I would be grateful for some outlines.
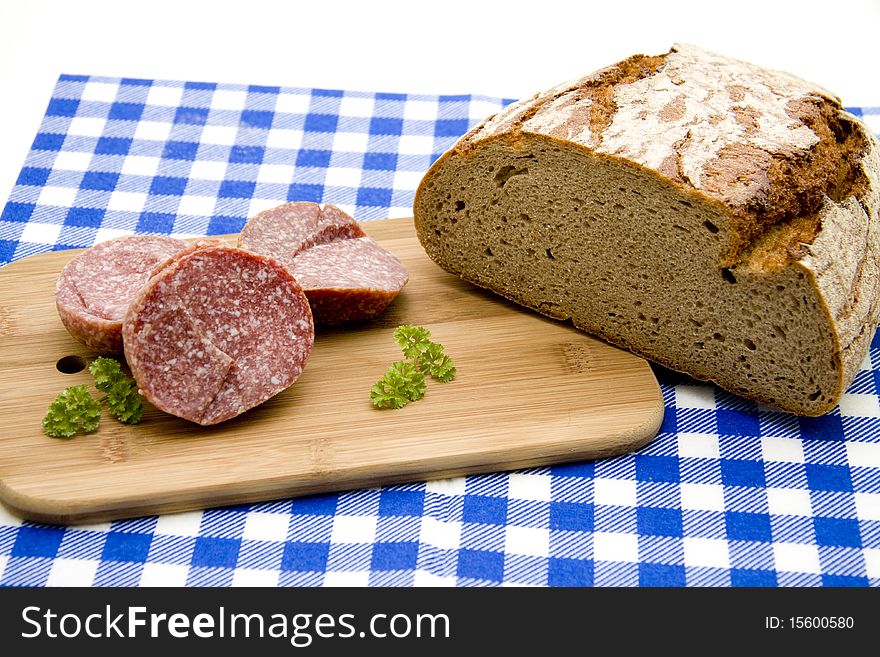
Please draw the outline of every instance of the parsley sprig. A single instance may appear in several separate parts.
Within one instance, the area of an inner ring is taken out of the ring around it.
[[[58,438],[69,438],[80,432],[87,433],[94,431],[98,428],[101,414],[101,403],[106,401],[111,416],[124,423],[134,424],[140,421],[143,410],[142,400],[134,380],[124,374],[118,361],[100,356],[89,367],[97,389],[106,395],[99,400],[94,399],[85,384],[68,387],[60,393],[50,405],[42,423],[44,433],[48,436]]]
[[[371,389],[371,400],[374,405],[381,408],[401,408],[411,401],[416,401],[424,396],[426,390],[425,375],[414,367],[412,363],[405,361],[395,361],[388,368],[383,378],[374,384]]]
[[[143,410],[142,400],[139,394],[137,385],[133,378],[124,374],[118,361],[109,358],[99,357],[90,365],[89,370],[95,381],[96,388],[107,395],[101,401],[107,400],[110,414],[119,421],[130,424],[135,424],[140,421]]]
[[[96,430],[99,424],[101,412],[100,403],[91,396],[86,385],[75,385],[67,388],[60,393],[49,406],[48,411],[42,422],[44,432],[50,437],[63,438],[69,438],[80,432],[88,433]]]
[[[397,328],[394,333],[394,338],[400,347],[406,360],[396,361],[389,366],[383,377],[372,386],[370,392],[371,403],[379,408],[401,408],[411,401],[417,401],[425,395],[426,390],[425,377],[429,375],[441,382],[448,382],[454,379],[456,370],[451,358],[445,354],[443,345],[430,340],[430,332],[427,328],[404,325]]]

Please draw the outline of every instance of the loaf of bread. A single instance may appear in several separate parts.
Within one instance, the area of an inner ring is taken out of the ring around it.
[[[878,322],[880,238],[880,148],[875,137],[833,94],[808,81],[684,45],[675,45],[666,55],[636,57],[511,105],[470,131],[430,168],[417,191],[413,210],[418,237],[430,257],[450,272],[548,316],[560,319],[656,362],[773,407],[805,415],[819,415],[832,410],[862,364]]]

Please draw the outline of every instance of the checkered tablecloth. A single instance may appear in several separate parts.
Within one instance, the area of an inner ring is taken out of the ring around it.
[[[23,522],[0,508],[0,585],[451,585],[880,586],[880,340],[875,339],[870,355],[837,410],[811,420],[774,412],[683,376],[657,369],[666,405],[666,418],[657,438],[638,453],[601,461],[477,476],[69,528]],[[64,75],[60,78],[11,197],[0,215],[0,264],[45,251],[85,246],[121,234],[144,233],[196,236],[236,232],[254,212],[290,200],[332,201],[361,220],[410,215],[415,188],[428,166],[468,128],[511,101],[480,96],[427,96]],[[880,133],[880,109],[853,109]]]

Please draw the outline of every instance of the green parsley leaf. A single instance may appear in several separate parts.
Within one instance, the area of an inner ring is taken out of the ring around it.
[[[104,357],[97,357],[88,368],[94,379],[96,388],[103,392],[108,393],[115,383],[126,378],[122,371],[119,362],[113,359]]]
[[[398,326],[394,333],[394,339],[401,347],[406,358],[412,360],[418,359],[425,350],[431,344],[430,339],[430,331],[425,328],[408,325]]]
[[[87,433],[96,430],[99,424],[101,412],[100,403],[91,396],[86,385],[78,385],[67,388],[60,393],[50,405],[47,413],[42,422],[44,433],[48,436],[58,438],[69,438],[80,432]]]
[[[456,373],[456,369],[450,357],[443,352],[443,345],[431,342],[423,353],[419,361],[419,367],[422,372],[427,373],[442,382],[448,382],[454,379]]]
[[[107,394],[108,408],[111,415],[118,420],[124,423],[134,424],[140,421],[143,410],[142,398],[139,394],[136,382],[130,377],[124,374],[119,362],[111,358],[99,357],[90,365],[89,370],[95,381],[95,387]]]
[[[441,382],[449,382],[456,377],[456,369],[451,358],[445,354],[443,345],[430,341],[431,333],[427,328],[408,325],[401,325],[394,332],[394,339],[401,348],[404,356],[407,360],[392,363],[383,377],[371,387],[370,394],[372,403],[379,408],[401,408],[409,402],[421,399],[425,393],[425,376],[430,375]]]
[[[396,361],[389,366],[384,376],[371,387],[370,395],[372,403],[379,408],[401,408],[411,401],[415,401],[423,397],[426,389],[424,374],[417,369],[413,364],[405,361]]]
[[[117,381],[107,391],[108,408],[111,415],[118,420],[124,423],[135,424],[140,421],[143,411],[143,403],[136,384],[133,379],[126,377],[125,379]]]

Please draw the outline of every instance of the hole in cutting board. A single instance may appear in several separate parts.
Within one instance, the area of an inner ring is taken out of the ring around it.
[[[66,374],[74,374],[80,372],[86,368],[87,364],[85,359],[81,356],[69,355],[58,360],[56,364],[56,369],[60,372]]]

